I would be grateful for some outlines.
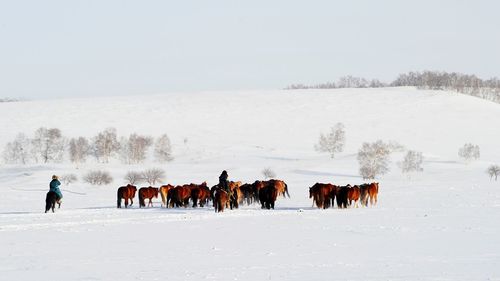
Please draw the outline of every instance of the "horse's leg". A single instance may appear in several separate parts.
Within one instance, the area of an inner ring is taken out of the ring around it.
[[[129,204],[128,203],[128,198],[127,197],[123,200],[125,200],[125,208],[127,208]]]

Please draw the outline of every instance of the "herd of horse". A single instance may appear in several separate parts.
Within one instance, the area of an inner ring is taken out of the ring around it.
[[[243,204],[250,205],[254,203],[259,203],[262,209],[274,209],[276,200],[279,196],[290,197],[287,184],[284,181],[275,179],[264,181],[258,180],[253,183],[246,183],[230,181],[228,184],[229,190],[225,190],[218,185],[209,188],[206,182],[199,184],[194,183],[176,186],[169,184],[158,187],[143,187],[137,190],[137,187],[131,184],[119,187],[117,191],[117,208],[121,208],[123,199],[126,208],[132,205],[137,192],[138,192],[139,208],[153,206],[152,198],[157,198],[160,193],[162,202],[161,206],[166,208],[185,207],[203,207],[212,202],[215,212],[222,212],[227,208],[233,209],[238,207]],[[309,197],[313,199],[313,204],[322,209],[333,207],[336,200],[337,208],[346,208],[351,205],[358,206],[358,201],[364,206],[377,204],[378,186],[377,182],[351,186],[351,185],[342,186],[325,183],[317,183],[309,188]],[[146,205],[146,198],[148,201]]]
[[[287,184],[281,180],[272,179],[265,181],[256,181],[251,184],[243,184],[239,181],[229,181],[228,186],[229,190],[225,190],[218,185],[209,188],[206,182],[199,184],[189,184],[174,186],[169,184],[158,187],[143,187],[138,190],[139,207],[149,207],[153,205],[152,199],[161,195],[162,203],[162,207],[170,208],[179,207],[187,207],[190,205],[193,207],[204,207],[211,201],[216,212],[222,212],[227,208],[233,209],[238,207],[243,204],[247,204],[260,203],[263,209],[274,209],[276,199],[281,195],[290,197]],[[137,187],[129,183],[128,185],[119,187],[117,191],[117,208],[121,208],[121,203],[123,198],[125,204],[125,208],[133,204],[133,200],[137,191]],[[146,199],[149,200],[146,206]]]
[[[343,186],[326,183],[317,183],[309,188],[309,197],[313,199],[313,205],[315,205],[321,209],[326,209],[334,206],[335,200],[338,208],[346,208],[354,203],[354,207],[358,207],[358,200],[363,206],[373,205],[377,204],[377,200],[379,185],[376,181],[372,183],[367,183],[353,186],[349,185]]]

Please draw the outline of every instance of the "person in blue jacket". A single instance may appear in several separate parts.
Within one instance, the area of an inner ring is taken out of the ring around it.
[[[50,191],[52,191],[56,193],[58,197],[57,200],[58,201],[62,199],[63,197],[63,196],[59,187],[61,184],[56,175],[53,175],[52,178],[52,180],[49,185],[50,187]]]

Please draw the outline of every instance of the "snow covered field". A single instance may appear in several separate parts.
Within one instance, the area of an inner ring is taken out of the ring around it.
[[[468,96],[436,91],[418,91],[412,88],[390,88],[386,89],[355,89],[196,93],[104,98],[50,100],[0,104],[0,148],[21,132],[31,135],[40,126],[60,128],[66,137],[91,136],[108,127],[116,127],[120,136],[135,133],[158,136],[166,132],[172,141],[175,160],[165,165],[149,161],[143,165],[98,164],[91,160],[77,169],[70,163],[26,166],[1,164],[0,170],[0,280],[365,280],[500,280],[500,182],[490,181],[485,171],[489,164],[500,163],[500,105]],[[178,184],[207,181],[210,186],[216,184],[221,170],[228,169],[230,180],[249,182],[262,178],[261,169],[271,167],[289,186],[291,199],[278,198],[276,210],[262,210],[255,205],[215,215],[212,208],[162,209],[157,198],[153,209],[116,209],[116,190],[127,171],[144,169],[159,166],[167,171],[167,183]],[[356,154],[363,141],[397,141],[407,148],[424,152],[424,172],[409,178],[401,173],[396,163],[404,158],[402,153],[393,153],[390,173],[380,178],[379,204],[375,207],[319,210],[312,208],[307,189],[317,182],[361,184]],[[92,186],[79,182],[62,187],[65,198],[61,209],[53,213],[43,214],[45,194],[52,174],[76,173],[80,178],[86,171],[98,168],[109,170],[116,180],[108,186]],[[325,132],[338,121],[346,126],[346,149],[333,160],[313,149],[321,132]],[[458,148],[469,141],[481,147],[481,160],[468,164],[461,162],[457,155]]]

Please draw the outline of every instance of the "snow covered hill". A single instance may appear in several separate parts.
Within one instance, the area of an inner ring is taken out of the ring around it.
[[[118,161],[105,165],[90,161],[77,169],[70,163],[39,165],[0,165],[0,280],[26,280],[55,278],[61,280],[328,280],[500,280],[500,225],[500,182],[490,181],[485,171],[490,163],[500,163],[500,132],[496,123],[500,118],[500,105],[473,97],[441,91],[419,91],[412,88],[389,88],[385,89],[355,89],[190,93],[126,97],[48,100],[0,104],[0,148],[21,132],[31,135],[40,126],[60,128],[67,137],[91,136],[108,127],[115,127],[121,136],[136,132],[157,137],[166,132],[173,142],[174,161],[164,165],[151,161],[138,165],[125,165]],[[212,208],[161,209],[157,198],[154,209],[116,209],[116,190],[127,171],[159,166],[167,171],[167,183],[178,184],[207,181],[214,186],[221,171],[227,168],[231,180],[250,182],[262,178],[261,170],[269,166],[288,183],[292,199],[278,199],[276,210],[267,211],[253,205],[215,215]],[[356,154],[362,143],[379,140],[398,142],[406,148],[424,152],[424,172],[409,178],[401,173],[396,163],[402,160],[403,153],[392,153],[391,171],[380,179],[379,203],[376,207],[320,210],[312,208],[307,189],[317,182],[361,184]],[[43,214],[45,194],[52,174],[76,173],[79,177],[90,169],[108,169],[116,180],[109,186],[93,186],[80,182],[62,187],[65,198],[61,209],[52,214]],[[335,160],[316,152],[314,146],[321,132],[326,132],[337,122],[344,122],[346,130],[346,148]],[[461,162],[457,155],[458,148],[468,141],[481,147],[481,160],[468,164]]]

